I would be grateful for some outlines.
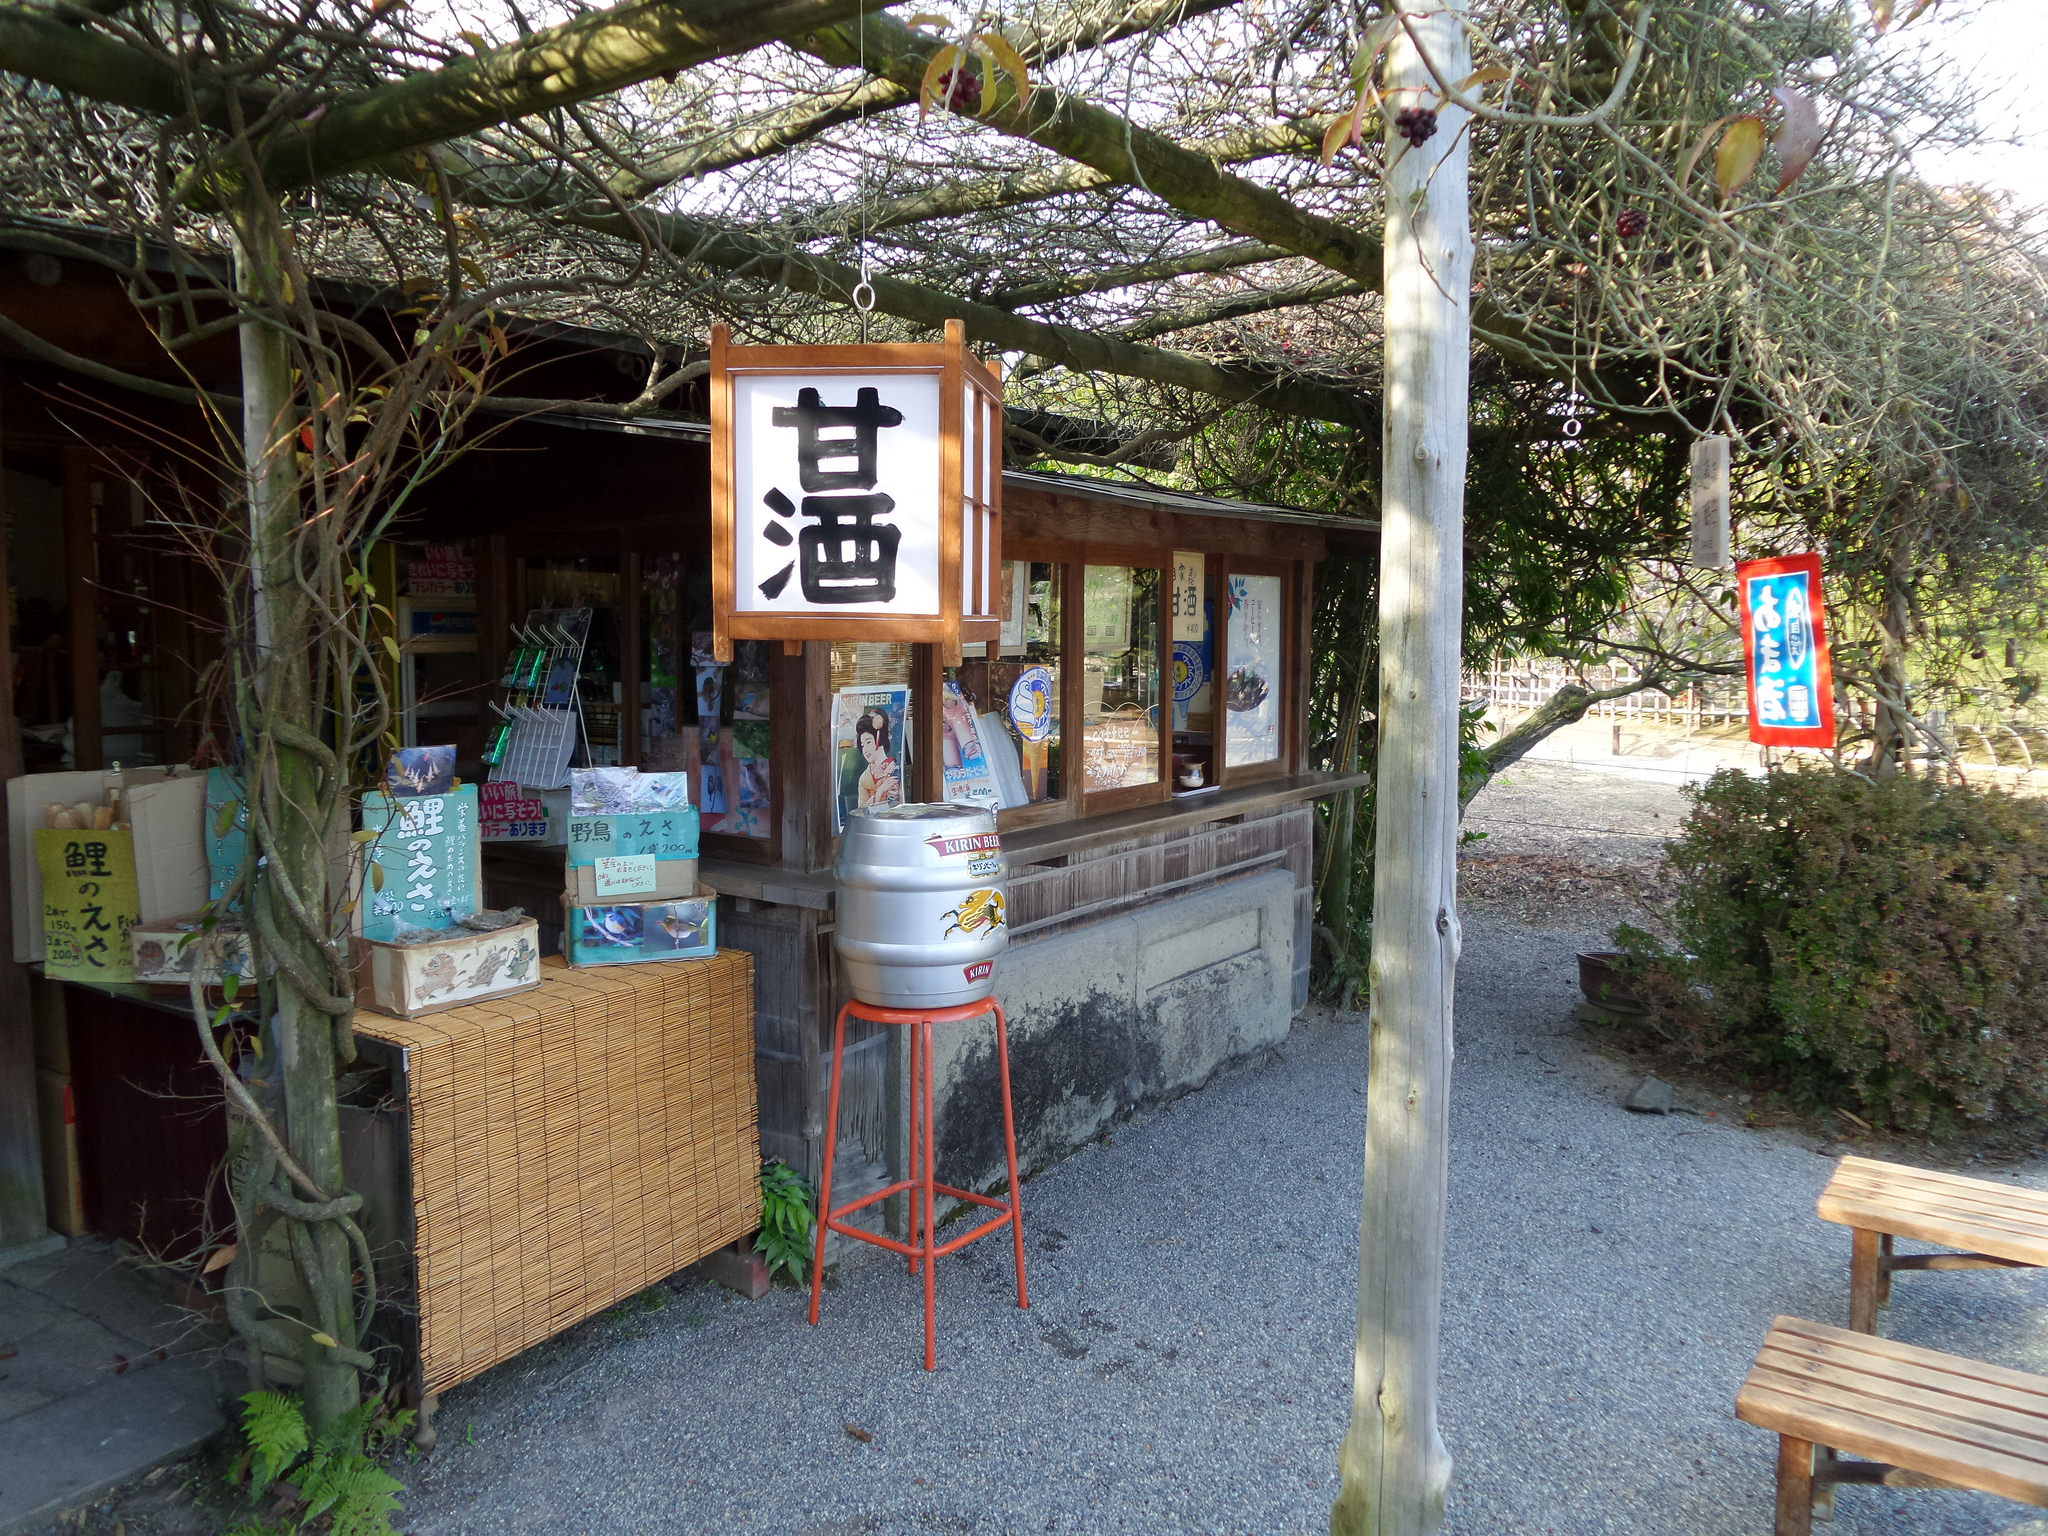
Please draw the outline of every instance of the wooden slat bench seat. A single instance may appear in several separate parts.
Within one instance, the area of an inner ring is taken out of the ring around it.
[[[1737,1417],[1779,1435],[1775,1536],[1809,1536],[1816,1493],[1846,1483],[1971,1489],[2048,1507],[2048,1379],[1797,1318],[1777,1318],[1737,1398]],[[1839,1452],[1865,1459],[1841,1461]]]
[[[1879,1308],[1889,1302],[1891,1273],[1901,1270],[1951,1270],[2048,1266],[2048,1194],[1994,1182],[1851,1156],[1842,1158],[1817,1204],[1820,1217],[1853,1228],[1850,1327],[1860,1332],[1875,1333]],[[1895,1235],[1964,1251],[1937,1255],[1896,1255],[1891,1251]]]

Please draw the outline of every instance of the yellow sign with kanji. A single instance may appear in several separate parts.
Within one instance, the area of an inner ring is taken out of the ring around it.
[[[133,981],[129,932],[141,922],[132,833],[126,831],[38,830],[35,835],[42,885],[46,974],[56,978],[125,984]]]

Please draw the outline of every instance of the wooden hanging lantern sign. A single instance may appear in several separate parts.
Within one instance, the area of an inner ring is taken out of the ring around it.
[[[1002,405],[1001,375],[967,352],[962,323],[949,320],[943,343],[824,346],[733,346],[723,325],[711,331],[711,368],[714,649],[720,661],[730,661],[735,639],[782,640],[793,653],[806,639],[938,643],[948,664],[959,663],[962,645],[1000,640]]]

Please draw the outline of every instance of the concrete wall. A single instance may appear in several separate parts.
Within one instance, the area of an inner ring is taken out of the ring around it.
[[[1271,869],[1173,896],[1135,910],[1013,942],[997,967],[997,995],[1006,1008],[1020,1163],[1027,1173],[1054,1162],[1138,1107],[1165,1101],[1200,1086],[1219,1066],[1287,1035],[1293,1013],[1296,936],[1296,881],[1287,869]],[[934,1031],[940,1179],[966,1188],[989,1189],[1006,1178],[994,1024],[989,1020]]]

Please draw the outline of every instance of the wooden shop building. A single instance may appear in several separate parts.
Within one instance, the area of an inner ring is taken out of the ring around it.
[[[483,778],[502,674],[536,612],[591,610],[579,687],[590,759],[700,774],[707,727],[724,740],[724,809],[703,805],[700,879],[718,892],[720,960],[547,973],[543,991],[411,1022],[364,1016],[350,1151],[385,1243],[415,1255],[428,1389],[438,1391],[752,1230],[754,1157],[819,1174],[832,1022],[845,995],[833,956],[835,814],[845,775],[834,704],[843,689],[908,688],[911,740],[895,745],[907,799],[943,799],[951,683],[987,731],[1009,730],[1025,793],[1000,811],[1012,936],[996,980],[1009,1017],[1022,1160],[1040,1168],[1137,1108],[1195,1088],[1221,1065],[1283,1037],[1308,994],[1314,801],[1361,781],[1308,771],[1309,612],[1321,561],[1372,556],[1373,525],[1093,478],[1009,470],[1000,477],[1004,635],[950,667],[930,644],[744,642],[707,697],[692,652],[710,624],[710,444],[683,399],[678,418],[621,421],[567,411],[500,419],[428,486],[373,566],[396,611],[403,741],[457,744],[463,777]],[[0,774],[192,763],[219,721],[204,691],[223,599],[188,530],[220,516],[209,432],[196,409],[81,372],[76,359],[178,385],[116,283],[87,263],[0,245],[0,430],[8,622],[0,633]],[[182,995],[56,982],[15,963],[0,987],[0,1251],[82,1229],[188,1253],[218,1195],[224,1124]],[[878,1028],[849,1039],[835,1188],[851,1194],[905,1161],[901,1054]],[[966,1026],[939,1047],[940,1168],[949,1181],[991,1188],[1003,1164],[990,1031]],[[590,400],[631,398],[648,365],[645,351],[611,338],[535,330],[521,393]],[[483,853],[487,900],[540,918],[545,954],[559,941],[564,851],[527,808]],[[696,1159],[649,1161],[632,1128],[697,1116]],[[235,390],[233,337],[183,360],[213,390]],[[607,1259],[561,1231],[577,1209],[603,1217]],[[1038,718],[1020,735],[1010,701],[1036,679]],[[541,1143],[580,1159],[571,1179],[531,1161]],[[510,1156],[503,1178],[463,1171]],[[466,1237],[442,1240],[459,1205]]]

